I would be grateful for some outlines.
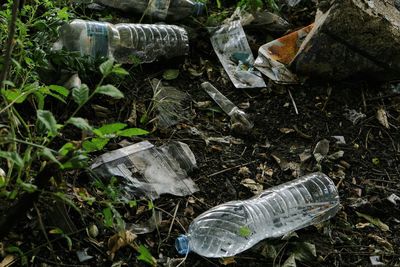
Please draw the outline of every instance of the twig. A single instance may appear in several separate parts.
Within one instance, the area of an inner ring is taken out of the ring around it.
[[[287,89],[288,93],[294,107],[296,114],[299,115],[299,113],[297,107],[297,106],[293,97],[291,93],[290,89]]]
[[[176,218],[176,215],[179,208],[180,202],[181,201],[179,201],[176,206],[173,216],[169,229],[167,236],[165,240],[168,240],[170,236],[170,234],[172,230],[173,225]]]
[[[246,166],[251,164],[257,161],[255,160],[247,163],[243,164],[242,164],[229,168],[216,172],[207,176],[209,178],[223,173],[234,169]]]
[[[0,88],[3,88],[4,84],[4,82],[7,78],[8,72],[10,65],[11,58],[13,47],[13,41],[15,33],[17,16],[18,16],[18,9],[20,4],[20,0],[14,0],[13,2],[12,13],[11,22],[10,20],[8,36],[6,46],[6,50],[4,58],[3,69],[1,73],[0,74]]]
[[[57,262],[57,258],[56,258],[52,244],[49,239],[47,234],[42,220],[41,215],[37,206],[35,202],[33,205],[38,217],[39,226],[44,236],[51,251],[51,254],[54,261]]]

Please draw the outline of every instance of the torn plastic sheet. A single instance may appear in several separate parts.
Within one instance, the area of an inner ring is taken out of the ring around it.
[[[187,144],[180,142],[173,142],[157,147],[147,141],[143,141],[129,146],[106,153],[98,157],[91,166],[92,171],[103,179],[108,179],[114,176],[119,179],[121,190],[129,200],[134,196],[138,197],[145,196],[154,199],[158,198],[160,194],[168,193],[178,196],[184,196],[192,194],[199,190],[197,186],[186,174],[196,167],[196,161],[194,155]]]
[[[260,72],[254,70],[254,58],[253,56],[245,34],[241,24],[239,20],[236,20],[218,27],[207,28],[211,35],[210,39],[215,52],[232,82],[236,88],[254,88],[265,87],[266,85],[262,77]]]
[[[158,114],[157,113],[158,125],[162,128],[167,128],[178,123],[183,120],[186,116],[185,115],[183,103],[186,98],[187,100],[187,94],[186,94],[171,86],[165,86],[161,81],[157,79],[152,79],[151,83],[153,90],[153,98],[155,107],[157,108]]]
[[[136,224],[127,224],[126,229],[135,234],[144,234],[152,232],[159,226],[162,220],[162,214],[159,210],[155,210],[152,215],[147,221]]]
[[[314,23],[308,26],[265,44],[260,47],[258,52],[258,56],[255,61],[254,66],[265,75],[272,80],[278,83],[298,83],[299,81],[298,77],[290,71],[287,67],[295,57],[302,43],[308,34],[313,29]]]
[[[245,28],[262,28],[263,31],[274,32],[284,32],[289,30],[290,24],[286,20],[275,14],[266,10],[249,11],[245,9],[238,7],[232,15],[232,16],[224,21],[225,24],[236,20],[240,20],[241,25]]]

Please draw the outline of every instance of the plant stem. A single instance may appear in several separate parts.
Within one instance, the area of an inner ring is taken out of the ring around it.
[[[4,85],[4,81],[7,79],[8,71],[10,66],[11,58],[13,47],[13,41],[15,33],[16,26],[16,22],[18,15],[18,10],[20,2],[20,0],[14,0],[13,3],[11,20],[9,24],[9,28],[8,37],[6,45],[6,50],[4,60],[3,69],[1,73],[0,74],[0,86],[2,89]]]

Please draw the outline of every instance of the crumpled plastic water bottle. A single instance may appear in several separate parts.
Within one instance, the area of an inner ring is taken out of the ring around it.
[[[189,227],[188,234],[179,236],[176,241],[176,248],[180,254],[186,254],[192,251],[202,256],[215,258],[233,256],[248,249],[263,239],[278,237],[307,226],[327,220],[334,216],[339,209],[339,198],[337,189],[332,180],[324,173],[316,172],[266,190],[259,195],[247,200],[229,202],[215,207],[203,213],[194,220]]]

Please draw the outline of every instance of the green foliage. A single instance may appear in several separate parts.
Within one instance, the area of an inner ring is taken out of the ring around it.
[[[140,245],[138,249],[139,255],[138,254],[137,259],[145,262],[151,265],[152,266],[156,266],[157,264],[157,262],[155,258],[154,258],[146,247],[142,245]]]
[[[237,5],[242,8],[249,10],[253,10],[262,9],[264,5],[262,0],[240,0]]]
[[[65,239],[67,244],[68,250],[71,251],[72,249],[72,239],[62,231],[63,230],[59,228],[55,228],[49,231],[50,234],[59,235]]]

